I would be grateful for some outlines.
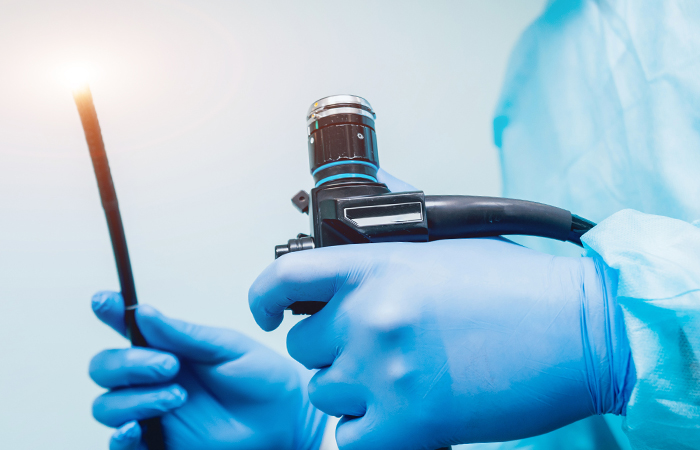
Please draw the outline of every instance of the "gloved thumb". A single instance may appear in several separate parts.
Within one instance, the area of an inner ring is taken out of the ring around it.
[[[170,318],[162,314],[154,308],[148,305],[139,305],[136,314],[136,321],[138,326],[150,347],[166,351],[201,363],[214,364],[238,358],[250,350],[254,345],[254,341],[243,335],[232,330],[201,326]],[[93,297],[93,309],[98,318],[121,334],[125,336],[124,313],[124,303],[120,293],[104,291],[97,294]]]
[[[371,265],[371,256],[367,260],[368,254],[364,245],[345,245],[321,248],[310,251],[294,252],[276,260],[261,273],[249,289],[249,305],[257,324],[265,331],[272,331],[281,324],[285,308],[297,301],[306,301],[329,302],[343,286],[360,283],[362,278]]]
[[[123,336],[127,335],[124,319],[124,302],[120,293],[109,291],[100,291],[93,295],[91,302],[93,311],[98,318]]]

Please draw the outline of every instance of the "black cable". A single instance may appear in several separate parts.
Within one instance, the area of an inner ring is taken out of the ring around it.
[[[583,246],[581,240],[580,241],[581,236],[591,229],[596,226],[596,224],[575,214],[572,214],[572,224],[570,234],[568,240],[580,246]]]
[[[105,213],[118,272],[122,294],[125,306],[125,320],[127,335],[133,346],[146,347],[147,343],[137,325],[135,318],[135,310],[138,305],[133,274],[130,261],[124,230],[111,173],[97,116],[89,87],[85,86],[78,91],[74,91],[74,97],[85,134],[96,177],[101,200]],[[139,421],[142,431],[142,439],[149,450],[165,450],[165,446],[161,421],[159,417]]]
[[[536,236],[571,242],[582,247],[580,236],[592,228],[595,224],[560,208],[533,202],[495,197],[461,196],[425,196],[426,212],[430,240],[482,237],[490,237],[504,235],[523,235]]]

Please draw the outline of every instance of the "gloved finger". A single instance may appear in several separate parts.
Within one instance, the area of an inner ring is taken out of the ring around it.
[[[136,321],[149,346],[170,352],[195,361],[208,364],[215,364],[236,359],[254,348],[257,344],[245,335],[232,330],[197,325],[167,317],[148,305],[140,305],[136,312]]]
[[[297,301],[310,301],[329,302],[340,288],[357,281],[361,273],[352,270],[357,259],[362,256],[358,250],[362,245],[345,245],[291,253],[276,260],[261,273],[249,290],[249,304],[255,320],[263,330],[270,331],[278,327],[283,318],[283,312],[288,306]],[[376,246],[381,244],[371,244]]]
[[[91,302],[93,311],[100,320],[121,334],[122,336],[126,336],[126,327],[124,321],[124,302],[120,293],[111,291],[101,291],[93,295]]]
[[[139,305],[136,314],[137,323],[150,347],[154,347],[187,357],[200,362],[213,364],[218,362],[237,358],[248,351],[254,344],[248,337],[234,331],[196,325],[166,317],[150,306],[144,305]],[[108,291],[103,291],[94,295],[92,301],[93,310],[99,319],[125,336],[124,313],[124,302],[120,293]]]
[[[102,387],[112,388],[148,384],[161,384],[171,381],[177,374],[179,370],[179,360],[171,354],[157,350],[135,347],[134,348],[105,350],[94,356],[89,365],[89,374],[93,381]]]
[[[120,426],[126,422],[160,416],[183,405],[187,398],[187,393],[181,386],[174,384],[169,386],[141,388],[127,388],[109,392],[97,397],[93,403],[93,415],[96,420],[108,426],[115,427]]]
[[[416,187],[397,178],[388,173],[381,168],[379,168],[377,172],[377,178],[380,183],[384,183],[388,187],[391,192],[404,192],[419,191]]]
[[[111,437],[109,445],[109,450],[145,450],[145,446],[141,442],[141,428],[137,421],[132,421],[125,424],[116,430]]]
[[[346,450],[360,450],[366,448],[367,442],[367,438],[370,432],[374,431],[375,435],[380,433],[377,426],[377,418],[370,413],[360,417],[350,416],[343,416],[338,423],[335,434],[337,446],[341,449]],[[382,446],[373,445],[372,448],[386,448],[386,445]]]
[[[339,367],[344,363],[320,370],[316,373],[309,383],[308,388],[309,399],[314,406],[325,413],[337,417],[344,416],[352,416],[357,417],[364,416],[367,410],[367,399],[370,394],[367,389],[347,374],[354,372]]]
[[[332,365],[336,358],[340,354],[345,343],[345,333],[335,332],[333,316],[338,312],[329,304],[317,313],[297,323],[287,334],[287,347],[289,355],[308,369],[319,369]]]

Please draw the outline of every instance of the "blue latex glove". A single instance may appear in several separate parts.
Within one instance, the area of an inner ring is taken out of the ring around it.
[[[285,255],[266,269],[250,289],[249,300],[255,319],[264,330],[272,330],[282,322],[284,308],[295,301],[309,300],[329,302],[320,312],[298,323],[288,334],[288,352],[308,368],[321,368],[309,384],[311,402],[326,413],[342,417],[335,435],[340,449],[432,449],[448,444],[511,440],[540,434],[594,414],[623,413],[634,381],[634,372],[621,314],[599,265],[589,258],[552,257],[499,239],[472,239],[419,243],[360,244],[324,248]]]
[[[138,420],[161,415],[167,450],[222,449],[317,449],[320,445],[326,418],[308,402],[305,386],[310,376],[309,372],[258,343],[235,331],[194,325],[165,317],[151,307],[142,304],[137,311],[136,318],[141,331],[152,348],[132,348],[105,350],[96,355],[90,363],[90,376],[97,384],[111,390],[96,399],[93,405],[93,415],[99,422],[117,429],[110,441],[110,450],[144,450]],[[124,335],[123,300],[119,293],[101,291],[92,298],[93,309],[98,318]]]
[[[689,0],[655,0],[632,2],[625,0],[548,0],[546,10],[522,35],[512,53],[493,124],[495,141],[500,150],[504,195],[556,205],[600,223],[582,239],[621,277],[617,298],[625,312],[638,378],[623,427],[634,449],[670,448],[676,450],[700,447],[700,399],[698,362],[700,357],[700,230],[672,219],[700,223],[700,109],[700,2]],[[651,215],[633,213],[629,208]]]

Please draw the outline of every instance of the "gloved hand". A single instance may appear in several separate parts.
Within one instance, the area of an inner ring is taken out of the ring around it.
[[[276,328],[282,320],[284,308],[297,300],[329,302],[320,312],[298,323],[287,335],[288,353],[308,368],[320,368],[308,386],[311,403],[330,415],[343,416],[335,433],[341,450],[398,448],[403,449],[432,449],[449,444],[511,440],[541,434],[593,414],[623,414],[635,377],[624,325],[610,285],[593,259],[554,257],[527,249],[502,239],[469,239],[420,243],[395,243],[346,245],[292,253],[279,258],[261,274],[249,291],[250,307],[258,324],[267,331]]]
[[[321,443],[326,417],[309,403],[305,386],[311,374],[293,361],[285,359],[271,350],[235,331],[195,325],[165,317],[152,307],[140,305],[136,314],[137,324],[152,348],[132,348],[105,350],[96,355],[90,363],[90,376],[97,384],[111,390],[96,399],[93,405],[93,415],[100,423],[117,428],[110,441],[110,450],[144,450],[138,420],[161,415],[167,450],[224,449],[317,449]],[[100,292],[92,298],[93,309],[98,318],[123,335],[125,331],[123,298],[116,292]]]

